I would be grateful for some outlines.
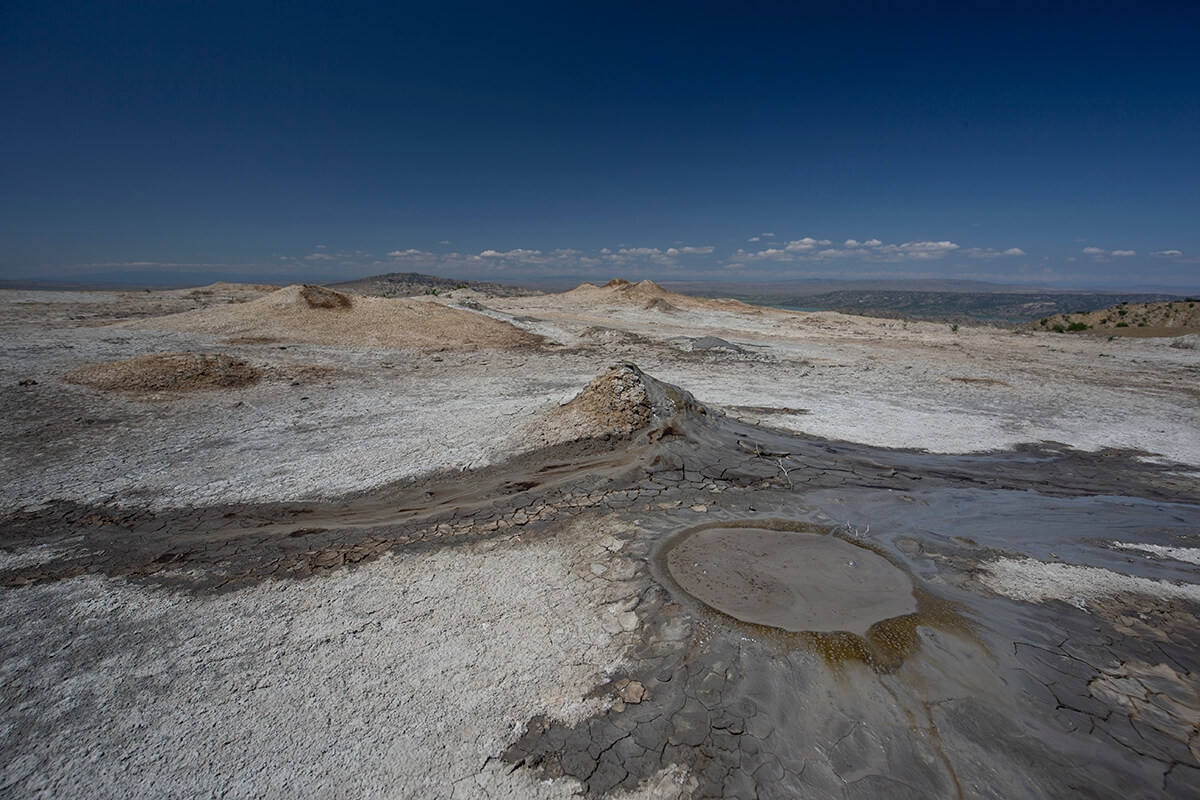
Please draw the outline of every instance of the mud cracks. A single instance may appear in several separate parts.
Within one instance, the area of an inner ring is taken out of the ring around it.
[[[507,769],[578,780],[590,797],[638,787],[664,774],[682,775],[676,788],[695,797],[890,797],[1193,796],[1200,789],[1195,696],[1200,629],[1191,605],[1142,596],[1028,603],[993,594],[980,578],[998,558],[1058,559],[1165,580],[1181,580],[1183,567],[1108,547],[1109,541],[1192,546],[1200,518],[1196,484],[1167,465],[1145,464],[1129,454],[1044,449],[980,456],[929,456],[785,435],[722,418],[678,389],[640,375],[655,422],[632,435],[557,445],[494,468],[391,489],[338,503],[151,512],[58,505],[4,520],[0,580],[12,588],[96,572],[203,594],[347,568],[379,557],[471,548],[520,548],[569,536],[592,537],[575,555],[574,571],[596,596],[603,625],[626,644],[624,662],[593,687],[594,714],[565,721],[541,715],[523,721],[500,757]],[[893,590],[853,624],[835,625],[813,596],[804,621],[786,626],[722,604],[751,566],[779,562],[794,543],[821,541],[823,561],[793,564],[785,578],[817,576],[833,587],[851,581],[833,569],[872,569],[868,595],[885,582]],[[707,598],[695,566],[738,550],[746,555]]]

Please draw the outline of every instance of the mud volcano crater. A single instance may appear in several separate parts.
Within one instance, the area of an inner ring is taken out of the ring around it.
[[[706,606],[743,622],[796,633],[826,634],[844,632],[864,637],[875,624],[916,613],[918,606],[911,577],[881,555],[817,529],[795,528],[760,521],[723,523],[683,532],[670,544],[662,563],[680,589]]]

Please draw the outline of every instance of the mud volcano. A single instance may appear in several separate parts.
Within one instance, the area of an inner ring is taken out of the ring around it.
[[[918,611],[910,577],[879,555],[833,536],[750,527],[712,527],[692,533],[670,551],[666,560],[669,572],[683,590],[710,607],[741,621],[796,632],[828,633],[842,631],[863,635],[876,623]]]

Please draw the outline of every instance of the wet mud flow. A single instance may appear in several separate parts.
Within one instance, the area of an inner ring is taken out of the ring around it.
[[[675,766],[685,771],[694,797],[1193,797],[1200,794],[1200,604],[1177,584],[1198,567],[1153,553],[1200,548],[1200,489],[1174,465],[1143,462],[1131,453],[1084,453],[1050,446],[988,455],[950,456],[887,450],[782,433],[733,421],[676,388],[641,376],[655,404],[655,424],[629,437],[572,443],[521,456],[499,467],[447,476],[331,503],[263,505],[156,512],[57,504],[0,521],[4,547],[39,545],[56,553],[42,564],[0,571],[0,582],[15,587],[95,572],[197,593],[224,592],[269,579],[300,578],[378,557],[492,541],[514,547],[553,535],[565,523],[601,523],[620,540],[580,567],[620,588],[623,612],[636,614],[636,637],[621,672],[593,690],[613,702],[583,723],[531,718],[501,758],[514,770],[579,779],[587,796],[605,796]]]

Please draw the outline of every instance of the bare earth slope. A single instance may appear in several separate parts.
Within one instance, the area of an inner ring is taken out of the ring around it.
[[[538,344],[539,338],[508,324],[470,311],[414,300],[355,297],[318,286],[291,286],[245,304],[206,308],[171,316],[129,323],[132,328],[216,334],[229,337],[248,337],[291,342],[409,348],[425,350],[529,347]]]

